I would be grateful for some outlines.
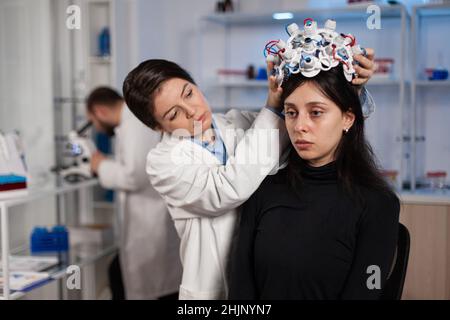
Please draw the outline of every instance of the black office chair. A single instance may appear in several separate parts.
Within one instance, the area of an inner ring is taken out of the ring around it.
[[[408,230],[403,224],[399,223],[399,231],[398,238],[397,247],[394,259],[393,266],[386,282],[380,298],[382,300],[400,300],[401,298],[406,275],[407,268],[409,256],[410,246],[410,235]]]

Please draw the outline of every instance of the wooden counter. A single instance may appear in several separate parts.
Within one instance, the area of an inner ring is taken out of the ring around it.
[[[401,207],[400,220],[409,230],[411,238],[411,244],[409,261],[407,273],[402,299],[450,299],[450,195],[437,195],[411,194],[403,193],[399,195],[402,203]]]

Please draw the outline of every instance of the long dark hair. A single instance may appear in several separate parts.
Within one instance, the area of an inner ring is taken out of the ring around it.
[[[179,78],[187,81],[195,85],[195,83],[189,73],[177,64],[168,60],[158,59],[150,59],[141,63],[128,74],[123,84],[123,90],[125,101],[128,107],[139,120],[152,129],[154,129],[158,124],[154,116],[154,96],[160,86],[166,81],[175,78]]]
[[[340,108],[343,113],[350,111],[356,116],[353,124],[349,131],[343,135],[334,154],[338,177],[344,190],[351,195],[361,199],[361,192],[360,187],[365,187],[372,190],[376,190],[386,193],[392,194],[392,190],[381,175],[374,152],[365,137],[364,130],[364,119],[361,104],[359,99],[358,88],[347,81],[343,73],[343,67],[340,65],[326,72],[322,71],[316,76],[312,78],[307,78],[300,74],[291,75],[283,84],[282,103],[298,87],[308,82],[314,84],[327,98],[331,100]],[[287,170],[288,178],[291,186],[297,191],[301,188],[302,184],[301,169],[306,163],[301,159],[293,147],[291,146],[290,156]]]

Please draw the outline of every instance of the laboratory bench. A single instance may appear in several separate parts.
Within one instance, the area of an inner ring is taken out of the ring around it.
[[[401,201],[400,221],[409,229],[411,239],[409,261],[402,299],[427,299],[450,300],[450,190],[443,191],[429,191],[401,192],[398,194]]]

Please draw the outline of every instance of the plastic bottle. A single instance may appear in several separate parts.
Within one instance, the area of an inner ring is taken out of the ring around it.
[[[104,27],[106,28],[103,28],[99,36],[99,50],[100,56],[105,57],[110,56],[110,35],[108,27]]]

